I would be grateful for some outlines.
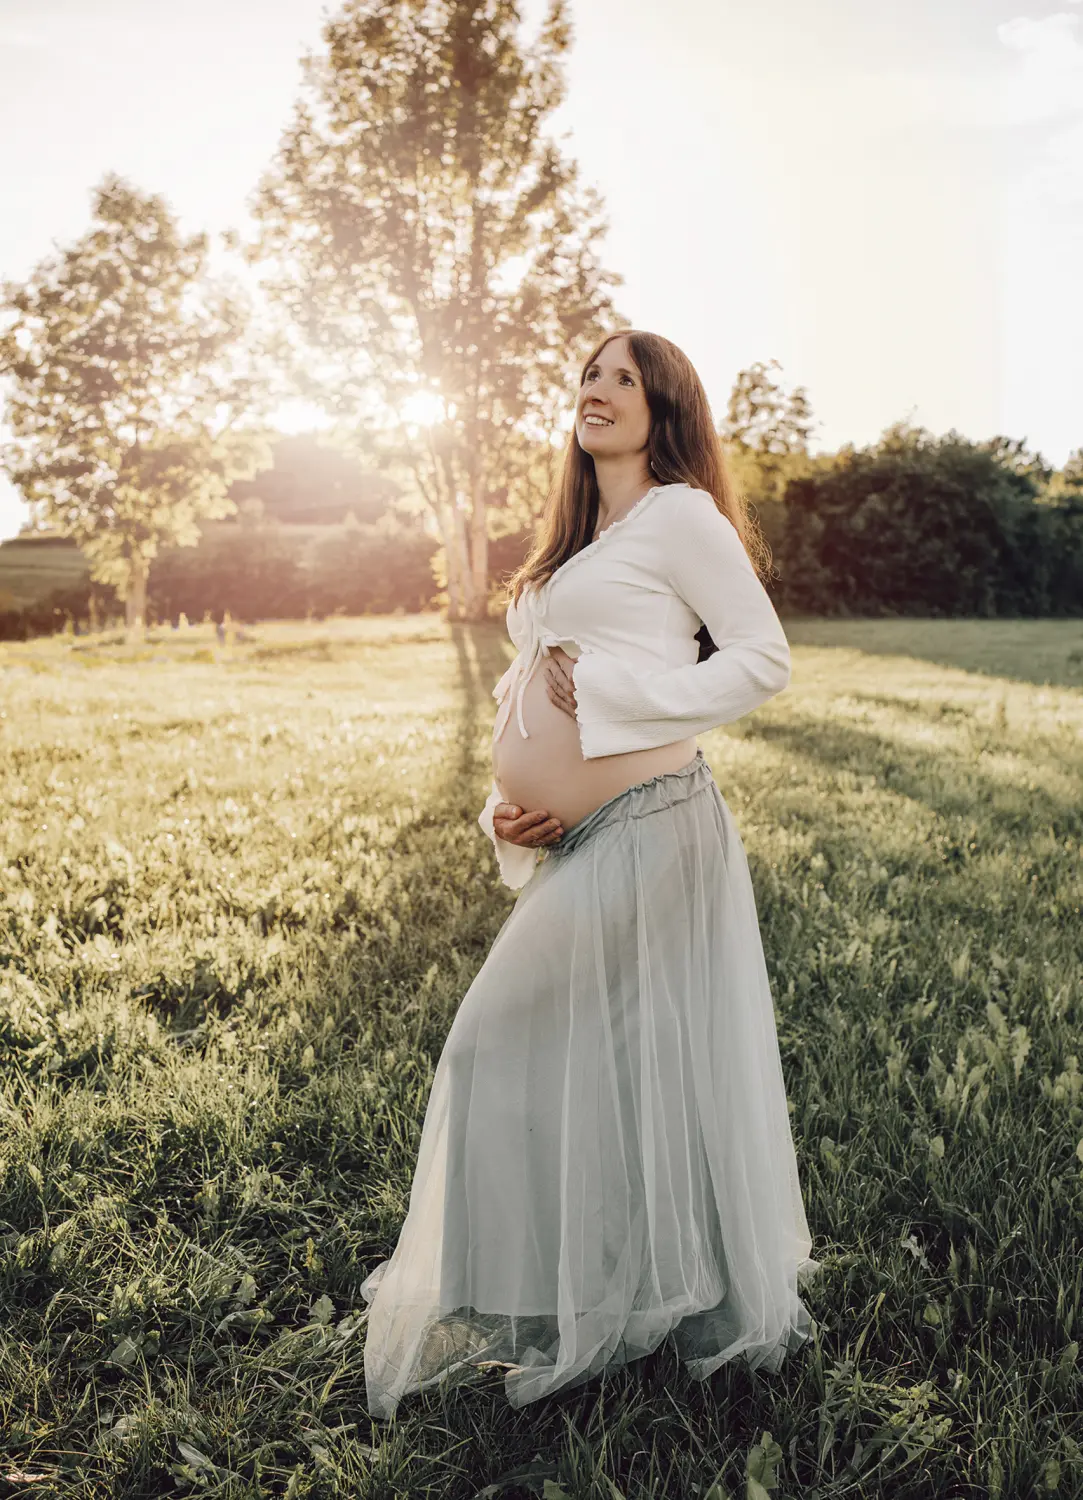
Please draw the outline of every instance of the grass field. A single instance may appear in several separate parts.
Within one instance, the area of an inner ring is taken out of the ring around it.
[[[202,628],[130,650],[107,640],[39,641],[0,650],[0,1497],[316,1496],[615,1500],[761,1496],[750,1472],[778,1499],[1083,1494],[1083,965],[1083,622],[793,622],[794,680],[785,695],[700,742],[744,835],[756,890],[807,1206],[822,1274],[808,1294],[817,1336],[774,1377],[730,1366],[702,1385],[685,1376],[668,1347],[589,1386],[514,1413],[495,1370],[479,1385],[408,1399],[386,1428],[364,1413],[362,1277],[392,1249],[404,1215],[427,1091],[450,1019],[512,905],[475,819],[487,791],[491,687],[512,654],[502,626],[450,627],[434,615],[259,629],[222,647]]]
[[[79,549],[75,545],[46,545],[34,539],[13,538],[0,543],[0,609],[25,607],[43,600],[56,590],[73,588],[88,577],[88,567]]]

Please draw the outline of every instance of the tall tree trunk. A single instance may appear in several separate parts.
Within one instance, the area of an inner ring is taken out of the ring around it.
[[[468,425],[468,450],[465,463],[470,500],[468,562],[470,577],[470,585],[466,619],[477,622],[487,618],[488,581],[487,512],[481,457],[482,447],[482,436],[477,415],[477,391],[475,383],[474,398],[474,409]]]
[[[447,527],[444,535],[449,588],[449,600],[448,619],[462,620],[468,617],[471,590],[469,561],[462,508],[459,501],[459,485],[454,464],[449,454],[445,451],[438,456],[446,500]]]
[[[461,611],[455,618],[466,620],[472,618],[473,596],[473,589],[464,512],[456,495],[453,500],[451,514],[455,562],[461,590],[460,595]]]
[[[129,640],[142,638],[146,609],[147,564],[141,556],[131,558],[129,579],[125,597],[126,633]]]
[[[468,618],[475,621],[486,620],[488,613],[488,568],[487,499],[480,481],[474,483],[470,524],[471,597],[469,603]]]
[[[451,508],[442,499],[435,507],[437,520],[444,553],[449,620],[461,619],[463,604],[462,580],[454,534],[454,522]]]

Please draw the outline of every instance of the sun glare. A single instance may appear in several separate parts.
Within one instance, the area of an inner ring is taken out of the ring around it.
[[[400,419],[407,425],[422,427],[433,426],[445,420],[446,415],[443,397],[436,393],[428,391],[418,391],[406,399],[399,408]]]

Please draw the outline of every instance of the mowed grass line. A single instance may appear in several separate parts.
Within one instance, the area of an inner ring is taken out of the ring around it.
[[[405,1401],[391,1427],[371,1422],[363,1407],[364,1274],[393,1247],[404,1214],[432,1070],[456,1008],[512,906],[475,819],[489,785],[490,689],[512,653],[501,626],[460,627],[419,617],[258,628],[222,647],[208,631],[164,632],[137,652],[107,641],[37,642],[0,651],[0,1496],[477,1496],[613,1497],[744,1495],[746,1468],[777,1470],[776,1497],[1077,1494],[1083,1484],[1083,1380],[1078,1359],[1083,1293],[1083,1086],[1081,1030],[1082,628],[1078,622],[794,622],[794,682],[780,699],[700,741],[743,833],[755,884],[806,1200],[823,1272],[808,1294],[818,1336],[776,1376],[757,1377],[736,1365],[698,1384],[666,1348],[588,1387],[514,1413],[499,1377]]]

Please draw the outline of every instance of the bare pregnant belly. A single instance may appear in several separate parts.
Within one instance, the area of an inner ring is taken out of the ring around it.
[[[514,705],[501,738],[493,744],[493,777],[504,799],[528,812],[542,811],[560,819],[565,834],[610,798],[651,777],[683,768],[696,756],[698,746],[694,736],[659,747],[583,760],[577,721],[550,700],[543,664],[539,664],[523,695],[523,715],[530,738],[521,737]],[[573,660],[558,648],[551,648],[551,655],[569,669]]]

